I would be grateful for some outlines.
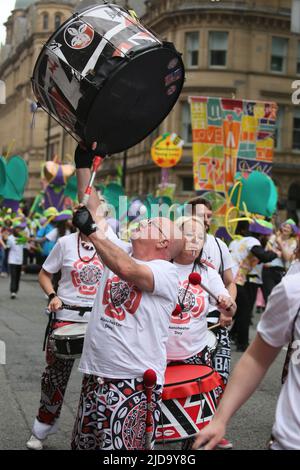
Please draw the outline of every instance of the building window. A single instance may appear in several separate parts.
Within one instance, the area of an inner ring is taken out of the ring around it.
[[[198,66],[199,56],[199,32],[188,32],[185,37],[186,51],[186,64],[188,68],[192,67],[196,67]]]
[[[297,57],[297,74],[300,75],[300,41],[298,41]]]
[[[43,28],[44,30],[48,30],[49,26],[49,17],[48,13],[43,13]]]
[[[277,112],[276,124],[274,138],[274,147],[277,151],[281,151],[282,149],[282,142],[283,128],[284,114],[284,110],[283,106],[279,106]]]
[[[276,37],[272,37],[272,44],[271,67],[271,71],[279,73],[284,73],[286,70],[287,53],[288,47],[288,39],[284,38]]]
[[[193,176],[185,176],[181,178],[182,180],[182,191],[185,192],[190,192],[194,191],[194,180]]]
[[[228,32],[223,32],[215,31],[209,33],[209,65],[213,67],[225,67],[227,62],[228,37]]]
[[[294,113],[293,128],[293,149],[296,150],[300,150],[300,110],[296,110]]]
[[[187,143],[192,143],[193,140],[192,135],[192,127],[191,118],[190,105],[188,102],[184,102],[182,106],[182,126],[181,133],[182,137],[186,144]]]
[[[55,14],[55,30],[57,30],[60,26],[62,22],[62,15],[60,13],[56,13],[58,14]]]

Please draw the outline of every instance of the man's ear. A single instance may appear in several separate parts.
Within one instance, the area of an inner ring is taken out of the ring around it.
[[[163,240],[161,240],[157,242],[156,247],[158,249],[167,249],[169,245],[169,240],[165,239]]]

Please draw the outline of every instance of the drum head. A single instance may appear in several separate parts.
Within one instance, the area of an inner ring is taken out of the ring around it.
[[[209,376],[215,372],[211,367],[202,365],[195,365],[181,364],[183,365],[168,366],[166,370],[165,377],[165,386],[186,383],[196,380],[205,378]]]
[[[128,63],[124,65],[111,77],[103,88],[98,94],[91,109],[85,129],[85,139],[88,145],[95,141],[101,142],[101,150],[103,154],[111,154],[123,151],[135,145],[149,135],[164,119],[169,113],[175,104],[181,91],[184,80],[184,68],[180,57],[173,48],[163,46],[145,52],[136,56]],[[173,71],[168,70],[168,65],[173,62],[178,64]],[[171,81],[170,87],[165,85]]]
[[[66,325],[62,327],[56,329],[53,333],[54,338],[58,339],[62,339],[72,337],[77,337],[84,336],[86,332],[87,327],[87,323],[75,323],[72,325]]]

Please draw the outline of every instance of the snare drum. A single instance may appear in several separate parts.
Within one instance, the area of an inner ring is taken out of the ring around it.
[[[33,90],[40,106],[56,120],[77,140],[83,140],[88,147],[97,140],[99,154],[103,156],[120,152],[137,144],[153,131],[169,113],[177,101],[184,83],[184,66],[180,55],[172,44],[161,40],[148,30],[126,9],[116,5],[107,3],[88,8],[76,13],[54,33],[43,48],[35,66],[32,80]]]
[[[156,438],[157,442],[166,441],[175,441],[187,439],[195,435],[206,425],[210,422],[214,414],[224,388],[221,378],[218,373],[208,366],[183,364],[183,365],[168,366],[166,370],[164,387],[162,397],[161,421],[156,434]]]
[[[52,347],[54,353],[58,358],[65,359],[75,359],[81,356],[83,348],[84,339],[87,327],[87,323],[75,323],[63,326],[54,330],[51,335],[50,340],[51,349]]]

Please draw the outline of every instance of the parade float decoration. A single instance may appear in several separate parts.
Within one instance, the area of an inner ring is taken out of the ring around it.
[[[49,207],[55,207],[59,211],[63,211],[65,204],[65,192],[68,180],[73,175],[75,171],[75,167],[73,165],[60,163],[56,157],[53,161],[49,161],[44,164],[42,168],[42,177],[44,197],[44,208],[46,209]]]
[[[170,133],[168,132],[158,137],[153,143],[151,149],[151,155],[154,163],[161,168],[161,183],[159,184],[156,196],[160,198],[167,198],[165,202],[167,203],[173,199],[176,185],[169,182],[170,168],[175,167],[180,161],[182,156],[184,141],[175,133]]]
[[[257,214],[261,217],[270,217],[276,209],[277,199],[277,191],[270,175],[272,166],[277,107],[276,103],[268,102],[197,96],[191,96],[189,100],[191,108],[191,118],[193,134],[193,160],[194,188],[198,194],[210,200],[212,204],[215,216],[213,230],[222,227],[227,229],[232,237],[238,220]]]

